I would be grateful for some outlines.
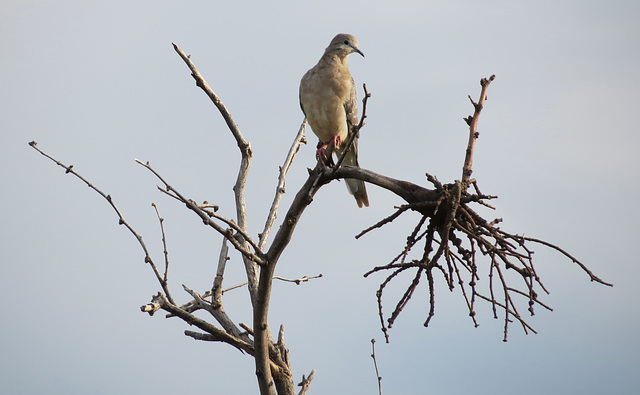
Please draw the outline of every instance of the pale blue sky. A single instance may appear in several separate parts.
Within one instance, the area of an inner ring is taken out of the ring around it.
[[[632,393],[640,386],[640,312],[636,304],[640,186],[634,178],[640,163],[636,102],[640,86],[640,4],[636,1],[427,1],[222,2],[110,1],[7,1],[0,8],[0,155],[2,194],[0,198],[0,297],[5,302],[0,334],[0,394],[257,393],[252,359],[225,345],[197,342],[182,335],[187,326],[179,320],[141,314],[138,309],[159,289],[133,237],[126,232],[104,200],[27,146],[31,140],[112,195],[130,223],[143,235],[158,262],[162,259],[159,228],[150,202],[157,202],[165,221],[172,263],[170,278],[174,295],[185,302],[181,284],[203,291],[210,287],[221,241],[190,213],[155,189],[156,180],[132,159],[147,160],[186,196],[219,204],[223,215],[232,216],[232,190],[239,154],[226,126],[170,45],[175,42],[188,52],[213,89],[220,95],[253,148],[254,156],[247,192],[251,234],[260,232],[274,190],[278,169],[303,117],[297,102],[298,79],[313,66],[332,37],[339,32],[355,34],[366,57],[351,57],[350,68],[359,87],[364,81],[372,94],[360,144],[360,164],[371,170],[426,185],[425,171],[448,183],[460,176],[467,134],[464,118],[472,111],[466,95],[479,96],[479,79],[496,73],[480,123],[473,173],[484,193],[500,196],[494,216],[505,218],[503,229],[558,243],[616,287],[591,284],[585,274],[557,253],[536,248],[537,270],[551,294],[542,299],[556,310],[551,313],[540,310],[530,321],[540,334],[525,336],[516,324],[510,328],[510,342],[502,343],[502,320],[492,320],[489,305],[478,308],[479,328],[473,328],[461,296],[439,286],[435,316],[428,330],[421,326],[428,308],[425,289],[419,292],[391,331],[391,344],[385,344],[379,328],[375,292],[380,277],[363,279],[363,272],[394,257],[417,218],[409,216],[356,242],[353,236],[386,215],[402,201],[383,190],[369,187],[371,208],[359,210],[340,182],[323,188],[302,219],[276,274],[288,277],[323,274],[324,278],[299,286],[275,283],[270,325],[284,323],[296,381],[313,369],[318,370],[310,394],[377,394],[377,387],[370,354],[370,339],[376,337],[384,394],[567,394]],[[314,163],[315,137],[310,135],[288,178],[285,207]],[[245,290],[226,295],[226,308],[235,322],[251,322]],[[226,285],[243,281],[238,255],[229,262]]]

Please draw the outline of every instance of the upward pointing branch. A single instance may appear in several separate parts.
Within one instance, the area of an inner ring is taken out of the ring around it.
[[[172,43],[175,50],[191,70],[192,76],[196,80],[196,85],[204,91],[218,109],[235,139],[242,155],[241,163],[236,182],[233,188],[235,195],[237,223],[244,233],[247,233],[247,216],[245,194],[245,186],[251,162],[252,154],[250,143],[245,140],[237,125],[226,107],[196,68],[189,55],[186,55],[184,51],[174,43]],[[257,292],[257,265],[244,255],[243,259],[248,279],[248,286],[252,304],[255,304],[255,300]],[[247,242],[241,238],[240,243],[248,247]]]
[[[232,133],[241,151],[247,149],[250,145],[244,138],[237,125],[226,107],[221,100],[208,84],[204,78],[199,72],[191,60],[190,55],[186,55],[184,51],[174,43],[172,43],[175,50],[187,65],[192,73],[192,77],[196,80],[196,85],[202,89],[207,95],[218,109],[225,121],[229,129]]]
[[[480,97],[477,103],[469,96],[469,98],[474,107],[474,114],[464,119],[469,126],[469,139],[464,162],[462,176],[462,190],[466,191],[470,184],[470,178],[472,173],[473,153],[475,143],[480,134],[477,131],[477,127],[479,116],[486,98],[486,92],[490,83],[495,79],[495,74],[490,77],[481,79],[480,83],[482,87]]]

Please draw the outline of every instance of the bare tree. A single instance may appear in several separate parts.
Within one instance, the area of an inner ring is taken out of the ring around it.
[[[275,194],[262,231],[257,240],[248,235],[245,196],[245,186],[252,158],[252,149],[221,100],[213,91],[187,55],[175,43],[173,47],[189,68],[197,86],[203,90],[220,112],[242,153],[236,182],[234,186],[236,218],[232,219],[217,214],[218,207],[207,202],[197,203],[173,187],[147,162],[135,160],[159,179],[161,192],[183,204],[207,225],[222,236],[222,246],[212,288],[202,293],[183,286],[190,299],[186,304],[178,304],[170,292],[168,274],[169,264],[163,219],[154,203],[164,245],[164,266],[162,270],[153,258],[142,237],[125,219],[111,197],[75,171],[72,165],[65,165],[38,148],[36,142],[29,143],[32,147],[81,180],[107,200],[119,217],[119,223],[127,228],[138,242],[162,290],[140,309],[151,315],[160,310],[167,312],[167,317],[177,317],[200,330],[183,332],[194,339],[226,343],[252,356],[255,361],[257,379],[261,394],[293,395],[296,391],[282,324],[275,338],[268,321],[269,304],[273,280],[280,280],[301,283],[314,278],[285,279],[274,275],[280,256],[290,241],[298,221],[318,190],[330,181],[346,178],[355,178],[377,185],[401,197],[407,203],[393,209],[393,213],[362,232],[358,237],[386,225],[408,211],[418,212],[421,216],[415,227],[408,231],[406,245],[400,246],[398,255],[388,263],[372,268],[365,276],[377,273],[386,274],[377,291],[380,323],[385,337],[389,342],[389,330],[420,284],[426,282],[430,297],[430,310],[425,320],[426,327],[435,313],[435,273],[441,275],[450,290],[459,290],[466,303],[473,322],[477,325],[475,307],[478,300],[490,303],[496,319],[500,310],[504,316],[504,338],[506,342],[510,322],[518,322],[525,332],[535,332],[518,310],[519,300],[524,301],[531,316],[536,305],[551,309],[537,298],[540,291],[547,292],[534,267],[531,244],[539,244],[557,251],[578,265],[592,280],[605,285],[611,285],[598,278],[583,264],[556,245],[544,241],[505,232],[498,227],[500,219],[486,220],[473,209],[473,205],[491,207],[487,202],[497,197],[481,193],[477,181],[471,178],[474,147],[478,137],[477,124],[486,99],[486,92],[494,76],[481,80],[481,92],[477,102],[469,97],[475,113],[465,119],[469,127],[469,141],[466,149],[461,179],[444,185],[434,176],[425,174],[432,188],[390,178],[365,169],[340,166],[343,158],[339,157],[335,166],[329,168],[320,162],[309,173],[309,177],[297,193],[273,239],[269,242],[284,191],[285,177],[301,145],[305,142],[303,122],[280,169]],[[252,325],[233,322],[225,312],[223,301],[223,282],[230,245],[242,256],[246,273],[247,286],[253,313]],[[383,310],[383,295],[387,286],[405,272],[413,273],[413,279],[387,319]],[[346,147],[360,133],[365,123],[369,93],[364,85],[363,111],[359,124],[353,126]],[[313,369],[308,376],[302,376],[298,394],[306,394],[315,373]],[[476,285],[481,278],[481,271],[487,271],[489,293],[483,293]],[[194,313],[202,309],[211,315],[211,322],[198,317]],[[508,269],[516,274],[517,284],[505,274]],[[375,364],[375,347],[372,355]]]

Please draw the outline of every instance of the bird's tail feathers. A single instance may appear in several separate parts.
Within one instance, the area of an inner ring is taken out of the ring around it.
[[[362,180],[346,178],[345,181],[349,193],[353,195],[357,203],[360,208],[364,206],[369,207],[369,202],[365,184]],[[350,166],[359,167],[357,157],[357,152],[354,152],[354,149],[352,149],[347,152],[343,161],[343,165]]]

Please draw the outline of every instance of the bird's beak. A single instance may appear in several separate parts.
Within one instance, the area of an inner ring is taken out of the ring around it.
[[[354,46],[353,48],[355,52],[359,53],[362,57],[365,57],[364,53],[356,47]]]

